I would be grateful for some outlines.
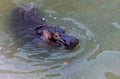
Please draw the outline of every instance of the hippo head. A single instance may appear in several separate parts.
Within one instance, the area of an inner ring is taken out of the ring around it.
[[[50,44],[54,45],[55,46],[63,46],[67,49],[72,49],[76,47],[76,44],[77,46],[79,42],[78,39],[72,36],[66,34],[65,32],[66,31],[62,29],[64,28],[56,27],[45,27],[41,28],[42,27],[35,29],[38,31],[36,31],[39,36],[40,34],[40,37],[50,42]]]

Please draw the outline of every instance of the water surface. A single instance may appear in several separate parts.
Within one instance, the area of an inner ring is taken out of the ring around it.
[[[119,0],[59,0],[61,1],[55,0],[1,0],[0,7],[0,79],[55,79],[119,79],[120,77],[120,43],[119,45],[120,39],[120,12],[119,8],[120,2]],[[51,25],[59,25],[66,30],[67,33],[76,37],[79,39],[80,43],[75,49],[71,50],[67,50],[60,48],[39,48],[34,45],[30,41],[22,44],[22,45],[16,42],[22,39],[14,37],[16,36],[15,32],[11,30],[12,28],[11,24],[10,23],[11,19],[11,15],[10,15],[13,9],[17,7],[24,7],[24,5],[33,6],[37,7],[43,13],[46,18],[48,23]]]

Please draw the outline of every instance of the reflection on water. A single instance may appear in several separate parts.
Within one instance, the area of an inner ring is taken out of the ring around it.
[[[118,77],[119,77],[120,72],[119,70],[120,62],[119,64],[120,60],[119,58],[120,54],[119,54],[120,52],[118,51],[111,51],[108,50],[104,51],[97,56],[96,59],[89,61],[86,60],[88,59],[84,59],[81,61],[82,60],[77,60],[77,61],[72,63],[70,66],[66,66],[61,69],[61,70],[55,72],[59,72],[63,74],[60,77],[56,78],[53,79],[62,79],[60,78],[67,79],[90,79],[88,78],[93,79],[114,79]],[[87,56],[89,56],[88,54]],[[115,74],[117,75],[114,75]]]
[[[110,72],[106,72],[105,75],[108,79],[120,79],[120,76],[117,75]]]
[[[61,0],[60,1],[56,0],[43,0],[10,0],[6,1],[9,3],[5,3],[5,0],[1,0],[0,6],[3,6],[0,9],[0,63],[0,79],[4,79],[2,78],[9,79],[43,79],[111,79],[115,79],[119,78],[120,72],[119,63],[120,57],[119,59],[120,51],[119,53],[120,46],[119,42],[120,42],[119,18],[120,14],[119,7],[119,0],[103,0],[105,1],[99,0],[71,0],[67,1]],[[74,50],[66,50],[62,48],[39,48],[37,47],[29,41],[22,44],[18,44],[19,38],[15,38],[16,35],[15,32],[11,31],[10,20],[11,22],[10,15],[11,11],[17,6],[22,7],[26,6],[24,5],[31,6],[26,9],[28,10],[34,6],[40,9],[41,11],[45,16],[47,20],[47,22],[51,25],[59,25],[66,30],[66,32],[73,36],[77,37],[79,39],[80,43]],[[4,3],[9,6],[4,6],[4,8],[2,3]],[[67,62],[67,65],[64,64],[64,62]],[[113,50],[118,50],[116,51],[111,51]],[[104,51],[107,50],[109,51]]]

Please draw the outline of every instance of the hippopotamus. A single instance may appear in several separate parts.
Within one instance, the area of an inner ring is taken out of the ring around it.
[[[47,45],[51,45],[55,47],[57,46],[58,47],[63,47],[67,49],[72,49],[76,47],[78,45],[79,41],[76,37],[72,36],[67,34],[64,29],[57,25],[58,26],[52,26],[48,25],[47,21],[46,20],[43,16],[41,12],[36,8],[32,8],[29,10],[27,10],[23,8],[15,8],[17,9],[13,10],[12,15],[12,17],[14,24],[15,25],[17,30],[16,31],[16,36],[22,36],[20,37],[26,39],[24,40],[28,39],[26,40],[31,40],[32,38],[32,42],[34,42],[36,44],[41,46],[43,44],[39,43],[41,42],[44,43],[42,42],[49,44]],[[18,32],[19,31],[21,32]]]

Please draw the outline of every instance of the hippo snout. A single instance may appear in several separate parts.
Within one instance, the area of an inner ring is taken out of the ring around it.
[[[62,34],[60,39],[58,41],[62,43],[63,46],[67,49],[72,49],[76,47],[78,45],[79,41],[78,39],[73,36],[68,35],[66,34]]]

